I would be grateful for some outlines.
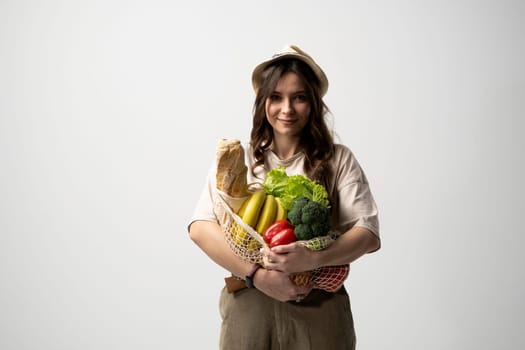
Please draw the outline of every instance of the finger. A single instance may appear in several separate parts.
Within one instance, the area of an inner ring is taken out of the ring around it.
[[[264,246],[260,248],[259,251],[261,255],[266,256],[271,252],[270,248],[266,246]]]
[[[282,268],[281,263],[277,254],[270,253],[269,255],[263,256],[263,265],[264,265],[266,269],[273,270],[281,271]]]
[[[266,259],[269,264],[276,264],[278,263],[275,257],[275,255],[271,256],[273,255],[268,255],[267,254]]]
[[[272,252],[278,254],[282,254],[291,252],[295,250],[297,245],[295,242],[289,244],[276,246],[272,248],[271,249]]]
[[[267,256],[271,262],[280,262],[284,258],[283,255],[280,254],[272,250],[267,250],[265,254],[266,258]]]
[[[272,260],[267,256],[263,256],[263,265],[266,269],[271,270],[273,266],[272,265],[274,264],[273,260]]]
[[[261,247],[259,251],[262,257],[262,261],[264,266],[266,267],[271,263],[273,263],[273,259],[269,258],[269,254],[271,254],[271,253],[270,249],[264,246],[262,247]]]

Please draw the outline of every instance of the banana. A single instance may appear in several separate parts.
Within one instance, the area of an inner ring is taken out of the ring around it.
[[[238,216],[242,218],[243,214],[244,215],[247,205],[249,201],[250,197],[243,202],[237,213]]]
[[[276,197],[275,199],[277,204],[277,211],[275,219],[275,221],[276,221],[288,218],[287,217],[287,212],[285,208],[282,205],[280,198]]]
[[[274,222],[277,212],[278,206],[275,197],[272,195],[267,195],[263,205],[263,207],[257,223],[256,230],[261,235],[266,229],[269,226]]]
[[[243,221],[251,226],[255,226],[259,218],[259,214],[263,209],[266,196],[263,190],[261,193],[254,192],[247,200],[245,200],[242,204],[237,213],[237,214]],[[236,223],[232,225],[233,236],[236,243],[238,247],[242,247],[242,249],[255,250],[259,249],[261,245],[249,234],[246,230]],[[257,215],[255,217],[255,223],[252,225],[250,225],[250,210],[255,210]],[[258,204],[260,200],[262,203]],[[257,207],[259,208],[257,212]]]
[[[242,249],[256,250],[260,248],[260,244],[252,237],[248,233],[246,230],[236,223],[235,222],[232,226],[233,235],[236,245]],[[253,195],[247,199],[243,202],[237,213],[238,216],[242,219],[245,215],[249,204],[250,204],[253,199]],[[264,196],[263,199],[264,202]]]
[[[233,223],[231,227],[231,231],[230,231],[235,241],[235,245],[241,246],[245,243],[243,243],[246,238],[247,234],[246,230],[236,223]]]
[[[235,242],[238,246],[243,246],[244,244],[244,240],[246,239],[247,235],[247,234],[246,230],[236,223],[233,223],[232,227],[232,231],[234,236]],[[244,214],[248,203],[249,203],[250,198],[249,196],[242,204],[237,213],[238,216],[242,219],[242,218]]]
[[[244,213],[241,217],[244,222],[248,225],[252,227],[256,225],[262,208],[266,197],[266,195],[263,189],[259,189],[252,194],[248,200]]]

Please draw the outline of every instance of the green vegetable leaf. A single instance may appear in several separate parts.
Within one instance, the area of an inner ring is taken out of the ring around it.
[[[281,197],[285,192],[288,185],[287,180],[288,176],[284,167],[277,167],[268,172],[266,178],[264,182],[264,188],[267,194],[270,194],[276,197]]]
[[[290,210],[295,198],[303,196],[313,201],[318,202],[329,208],[328,193],[324,187],[318,183],[309,179],[303,175],[297,175],[287,176],[285,167],[276,167],[267,173],[263,186],[267,194],[271,194],[280,198],[284,208]]]

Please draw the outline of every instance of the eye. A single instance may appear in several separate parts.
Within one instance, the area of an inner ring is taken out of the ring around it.
[[[300,102],[304,102],[308,100],[307,96],[304,94],[299,94],[295,96],[294,95],[294,99]]]
[[[280,95],[275,94],[271,94],[269,97],[269,100],[273,102],[279,101],[281,99]]]

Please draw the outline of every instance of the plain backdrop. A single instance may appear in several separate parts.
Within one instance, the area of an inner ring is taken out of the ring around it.
[[[211,262],[188,238],[186,228],[220,137],[249,139],[253,98],[250,73],[255,65],[292,42],[312,54],[328,75],[330,87],[325,100],[332,112],[330,120],[340,141],[351,148],[364,168],[380,210],[382,249],[355,262],[346,284],[350,294],[360,349],[524,349],[525,278],[523,252],[524,172],[525,44],[525,2],[497,0],[304,1],[182,1],[140,0],[58,1],[1,0],[0,5],[0,348],[7,350],[38,349],[217,349],[220,321],[217,298],[228,273]]]

